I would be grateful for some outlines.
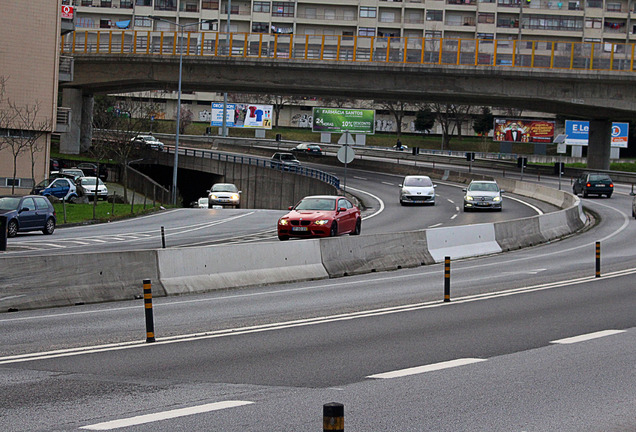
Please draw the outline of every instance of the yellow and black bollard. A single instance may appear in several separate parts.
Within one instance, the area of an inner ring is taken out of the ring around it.
[[[601,277],[601,244],[600,242],[596,242],[596,272],[595,276],[598,277],[596,278]]]
[[[152,301],[151,280],[147,279],[143,280],[144,298],[146,329],[147,337],[146,342],[155,342],[154,325],[152,306]]]
[[[323,431],[338,432],[344,432],[344,404],[333,402],[323,405]]]
[[[444,302],[450,302],[450,257],[446,255],[445,259],[444,264],[445,262],[444,269]]]

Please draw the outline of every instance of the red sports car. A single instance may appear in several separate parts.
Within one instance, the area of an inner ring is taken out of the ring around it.
[[[290,212],[279,219],[278,224],[278,239],[287,240],[291,237],[322,237],[335,236],[341,234],[359,235],[361,231],[361,211],[346,198],[342,196],[318,195],[305,197],[294,206],[289,208]]]

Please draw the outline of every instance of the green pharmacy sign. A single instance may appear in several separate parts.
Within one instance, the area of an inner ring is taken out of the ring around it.
[[[342,133],[346,131],[356,134],[373,134],[375,122],[375,110],[336,108],[313,108],[313,117],[312,132],[323,132]]]

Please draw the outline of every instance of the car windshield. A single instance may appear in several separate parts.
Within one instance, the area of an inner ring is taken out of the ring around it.
[[[91,185],[95,185],[96,181],[96,178],[81,178],[80,181],[81,184],[87,186]],[[98,183],[100,186],[104,184],[103,183],[100,179],[98,182]]]
[[[594,174],[589,176],[589,181],[592,182],[611,182],[611,178],[607,175],[594,175]]]
[[[404,186],[417,187],[428,187],[432,186],[432,182],[430,178],[424,177],[417,177],[413,178],[409,178],[405,179]]]
[[[336,200],[328,198],[308,198],[303,200],[295,206],[295,210],[335,210],[336,206]]]
[[[198,201],[199,204],[207,204],[208,202],[208,198],[200,198]]]
[[[18,197],[3,197],[1,198],[0,199],[0,210],[17,210],[20,202],[20,198]]]
[[[290,154],[280,154],[281,160],[294,160],[296,159],[295,156],[294,156]]]
[[[214,184],[212,188],[211,192],[238,192],[238,191],[237,187],[233,184]]]
[[[498,187],[495,183],[471,183],[468,189],[468,190],[473,191],[481,191],[496,192],[499,190]]]

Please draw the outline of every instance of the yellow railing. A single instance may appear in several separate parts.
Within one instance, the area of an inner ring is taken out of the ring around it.
[[[183,56],[209,56],[301,60],[367,62],[442,65],[517,67],[576,70],[634,71],[635,44],[624,43],[572,42],[425,38],[307,35],[247,33],[185,32],[181,41]],[[77,30],[71,36],[62,37],[61,50],[63,54],[110,54],[179,55],[179,32]]]

